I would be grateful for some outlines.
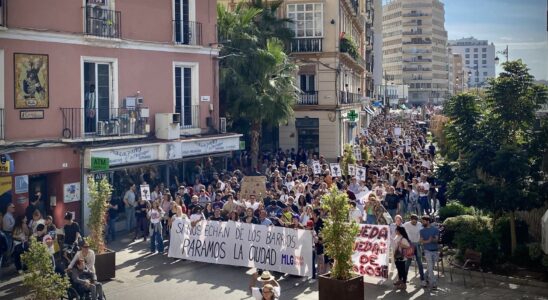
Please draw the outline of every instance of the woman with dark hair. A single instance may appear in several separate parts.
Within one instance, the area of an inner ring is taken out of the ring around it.
[[[394,259],[395,263],[398,273],[398,278],[399,280],[394,283],[396,289],[406,289],[407,276],[406,263],[406,258],[404,254],[404,250],[411,247],[411,243],[409,239],[408,235],[404,227],[397,226],[395,232],[394,244],[395,246],[394,255]]]
[[[30,235],[30,231],[27,225],[27,219],[25,215],[19,215],[15,220],[15,221],[12,233],[13,233],[13,238],[14,248],[12,256],[13,256],[14,262],[16,269],[19,273],[22,273],[21,254],[28,250],[28,239]]]

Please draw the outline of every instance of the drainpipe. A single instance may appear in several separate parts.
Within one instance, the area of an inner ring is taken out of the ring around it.
[[[84,165],[85,150],[84,146],[79,148],[80,156],[80,186],[81,184],[80,193],[80,205],[81,227],[84,233],[84,236],[87,231],[87,228],[84,223],[84,211],[85,201],[84,197],[85,193],[84,188],[85,187],[84,182],[85,178]]]

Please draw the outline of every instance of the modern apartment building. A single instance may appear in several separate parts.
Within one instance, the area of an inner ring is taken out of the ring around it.
[[[295,106],[295,118],[287,123],[279,126],[279,145],[282,149],[301,148],[320,153],[330,160],[341,155],[343,145],[352,142],[367,123],[369,113],[362,109],[362,105],[373,95],[373,23],[375,10],[373,0],[334,0],[330,1],[312,0],[285,0],[279,13],[281,17],[285,17],[295,21],[290,25],[295,34],[288,48],[299,67],[296,77],[296,81],[302,92]],[[219,0],[231,10],[239,0]]]
[[[239,135],[222,133],[218,111],[217,65],[218,49],[211,46],[216,43],[216,0],[183,0],[161,1],[137,0],[64,0],[52,1],[30,0],[2,0],[0,29],[0,204],[14,203],[18,211],[24,211],[29,199],[41,192],[40,201],[45,212],[52,215],[57,225],[61,225],[65,211],[75,212],[77,221],[85,228],[89,199],[87,184],[89,177],[108,178],[114,186],[114,197],[119,199],[131,183],[152,185],[163,181],[167,188],[175,184],[174,176],[189,183],[195,181],[191,171],[198,165],[216,164],[220,170],[233,150],[239,150]]]
[[[440,0],[388,0],[383,7],[383,71],[389,79],[397,84],[409,85],[409,103],[415,105],[430,103],[441,103],[449,93],[449,77],[447,47],[447,32],[444,26],[445,19],[444,5]]]
[[[486,84],[488,79],[496,76],[495,69],[495,47],[493,43],[489,44],[488,40],[478,40],[473,37],[472,37],[449,41],[449,47],[452,49],[453,53],[459,53],[463,58],[464,68],[469,75],[469,80],[468,85],[471,87],[480,87]]]

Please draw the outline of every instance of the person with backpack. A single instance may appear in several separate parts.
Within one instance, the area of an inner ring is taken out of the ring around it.
[[[395,236],[393,244],[395,248],[394,253],[394,259],[395,263],[398,273],[398,280],[394,284],[396,289],[406,290],[407,275],[406,262],[407,258],[414,256],[414,249],[411,245],[411,243],[404,227],[398,226],[395,231]]]

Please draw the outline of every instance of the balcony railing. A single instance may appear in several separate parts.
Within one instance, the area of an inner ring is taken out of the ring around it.
[[[121,12],[112,10],[104,9],[98,6],[86,6],[84,7],[86,19],[85,26],[85,34],[95,36],[107,38],[121,38]]]
[[[148,124],[148,108],[101,108],[97,109],[75,108],[61,108],[62,116],[62,137],[65,139],[79,139],[122,136],[146,135]],[[145,109],[147,110],[145,115]]]
[[[0,0],[0,27],[7,27],[7,0]]]
[[[2,108],[0,108],[0,140],[4,140],[4,129],[5,131],[4,124],[4,109]]]
[[[432,44],[432,41],[430,40],[416,40],[414,41],[406,41],[402,43],[404,44]]]
[[[187,129],[200,128],[199,119],[200,121],[200,110],[199,105],[185,105],[181,107],[176,107],[176,113],[180,113],[181,117],[181,121],[180,126],[183,129]]]
[[[297,104],[300,105],[318,105],[318,91],[306,91],[302,93],[301,92],[299,99],[297,100]]]
[[[414,12],[410,13],[402,14],[403,17],[419,17],[428,16],[431,14],[421,13],[417,13],[415,12],[413,13]]]
[[[322,52],[323,50],[323,39],[321,38],[296,38],[290,41],[290,52],[296,53],[301,52]]]
[[[405,67],[404,66],[403,71],[414,71],[418,72],[425,71],[432,71],[432,69],[430,68],[409,68]]]
[[[415,31],[403,31],[402,34],[405,35],[429,35],[433,32],[424,31],[420,31],[419,30]]]
[[[189,45],[202,45],[202,24],[198,22],[194,22],[181,20],[173,20],[173,39],[174,43],[178,44]]]
[[[413,58],[415,59],[403,59],[403,62],[415,63],[419,63],[432,62],[432,59],[422,58],[424,59]]]
[[[340,91],[339,94],[339,104],[350,104],[361,103],[363,96],[360,94],[353,93],[344,91]]]

